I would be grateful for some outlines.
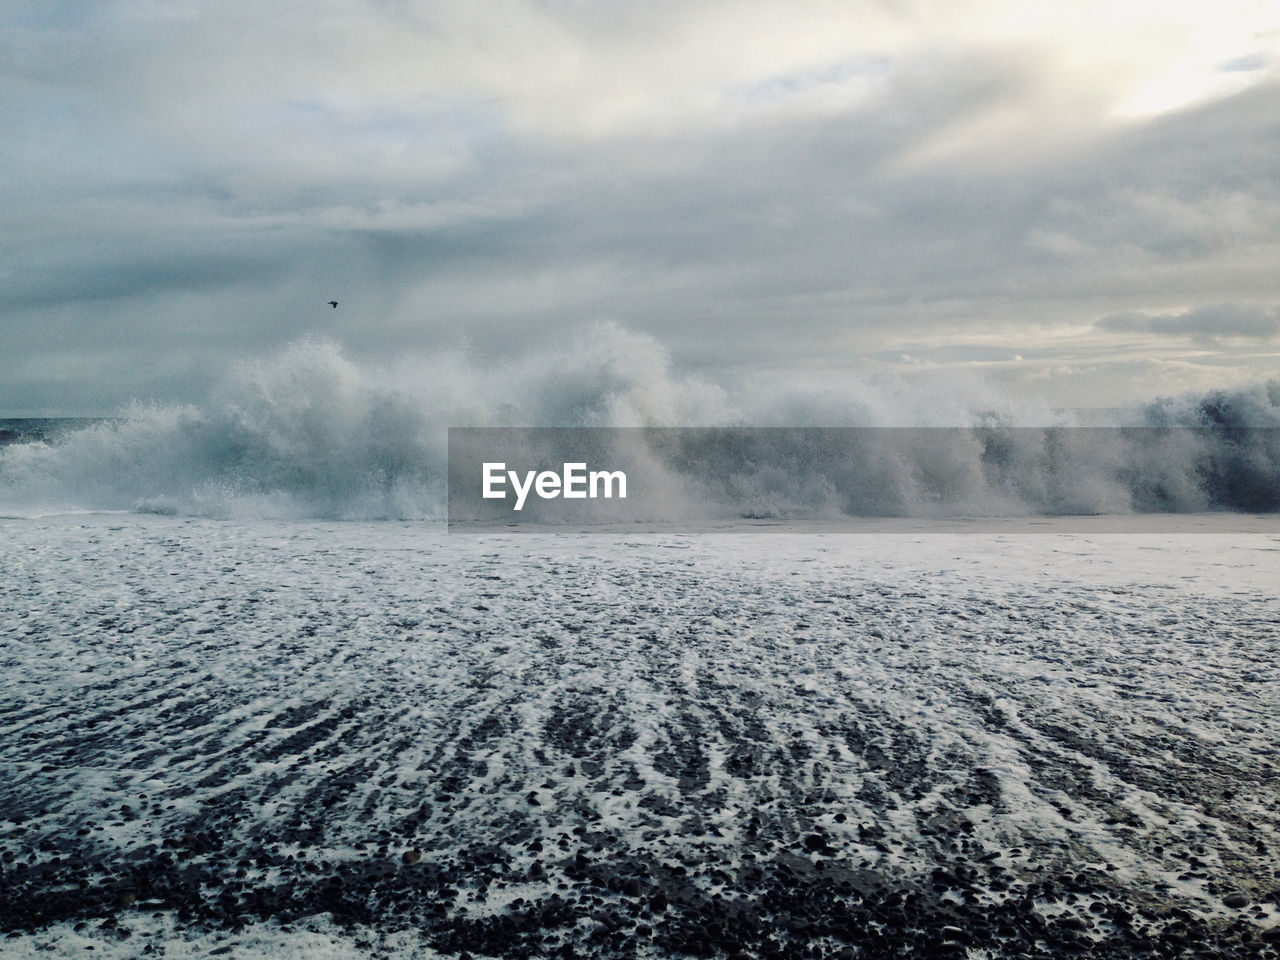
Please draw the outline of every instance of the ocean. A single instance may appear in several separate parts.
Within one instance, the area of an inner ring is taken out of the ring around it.
[[[1280,947],[1280,605],[1275,588],[1280,535],[1275,516],[1203,509],[1195,483],[1224,475],[1266,495],[1270,452],[1220,435],[1222,456],[1176,473],[1187,509],[1154,512],[1141,532],[1108,533],[1109,516],[1035,515],[1036,528],[921,529],[849,535],[840,516],[790,525],[775,498],[775,530],[760,537],[756,515],[710,527],[652,524],[603,532],[489,529],[463,536],[443,523],[441,415],[334,373],[314,351],[304,358],[325,377],[263,375],[201,407],[137,406],[106,422],[12,426],[0,456],[0,956],[99,956],[745,958],[1267,957]],[[1266,389],[1215,406],[1265,428]],[[1187,518],[1245,517],[1247,532],[1188,532]]]

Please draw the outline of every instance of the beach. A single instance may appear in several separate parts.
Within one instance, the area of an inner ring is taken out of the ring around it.
[[[229,945],[241,955],[480,956],[1012,957],[1030,955],[1253,957],[1276,951],[1280,606],[1271,577],[1280,541],[1274,534],[983,534],[451,535],[434,523],[231,520],[97,512],[1,520],[0,652],[7,677],[0,706],[2,954],[132,956],[206,956]]]

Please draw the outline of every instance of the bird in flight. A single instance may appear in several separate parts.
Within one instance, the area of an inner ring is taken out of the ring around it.
[[[332,308],[336,309],[338,305],[338,301],[332,300],[327,302]]]

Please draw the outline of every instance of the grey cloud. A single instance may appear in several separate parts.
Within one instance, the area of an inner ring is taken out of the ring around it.
[[[1270,60],[1266,55],[1259,53],[1255,53],[1233,59],[1219,65],[1217,69],[1221,72],[1249,72],[1264,69],[1270,64]]]
[[[117,300],[141,296],[161,296],[175,292],[214,291],[241,284],[259,284],[279,274],[281,264],[263,259],[261,254],[234,254],[195,249],[184,255],[171,251],[157,252],[147,257],[127,256],[118,260],[87,257],[60,263],[42,263],[22,272],[0,288],[0,308],[26,309],[68,302]]]
[[[1154,314],[1139,312],[1118,313],[1101,318],[1096,324],[1098,329],[1109,332],[1134,333],[1147,333],[1165,336],[1190,337],[1201,342],[1214,343],[1229,338],[1269,339],[1280,331],[1280,307],[1260,307],[1226,303],[1202,307],[1179,313]]]

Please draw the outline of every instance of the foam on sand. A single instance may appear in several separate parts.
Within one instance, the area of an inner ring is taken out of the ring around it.
[[[0,763],[7,786],[0,816],[1,921],[27,947],[83,919],[100,939],[159,911],[184,939],[271,928],[285,935],[323,914],[357,943],[409,932],[432,950],[498,956],[565,949],[592,956],[663,956],[718,948],[763,953],[856,946],[872,955],[927,942],[960,956],[1066,944],[1104,956],[1153,956],[1191,944],[1201,957],[1254,956],[1277,922],[1274,864],[1280,830],[1277,601],[1270,580],[1276,537],[785,537],[669,537],[452,538],[422,524],[227,522],[107,516],[3,522],[6,560],[0,603],[0,650],[8,678],[0,708]]]

